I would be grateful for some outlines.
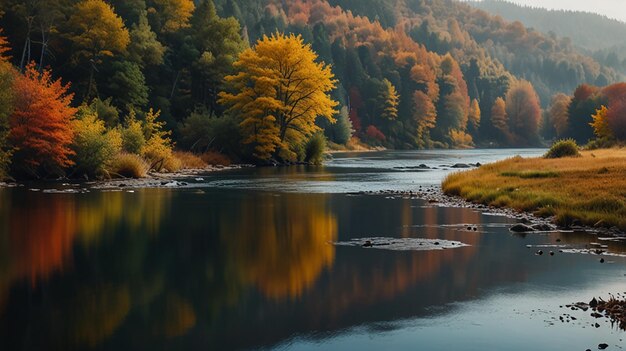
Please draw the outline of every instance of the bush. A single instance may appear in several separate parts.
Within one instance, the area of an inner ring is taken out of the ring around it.
[[[146,116],[142,127],[144,136],[147,141],[145,146],[142,150],[142,154],[150,164],[150,169],[159,172],[163,171],[174,172],[180,169],[181,165],[173,155],[173,143],[169,137],[172,132],[163,130],[165,123],[156,121],[160,114],[159,112],[155,112],[151,109]]]
[[[73,157],[75,164],[75,172],[89,176],[101,176],[106,173],[106,166],[113,158],[117,154],[121,151],[122,143],[122,139],[119,130],[108,130],[105,126],[105,122],[99,119],[96,113],[88,108],[83,107],[79,112],[79,117],[72,122],[72,126],[74,130],[74,139],[72,147],[75,153]]]
[[[602,149],[611,148],[616,146],[619,145],[617,141],[613,138],[609,137],[604,137],[606,138],[600,138],[590,141],[585,147],[586,150],[591,150]]]
[[[121,130],[122,143],[122,147],[125,152],[136,154],[140,154],[145,146],[146,142],[141,122],[136,119],[134,111],[131,111],[125,122],[125,126]]]
[[[180,161],[182,169],[205,169],[208,165],[201,157],[190,152],[182,152],[178,151],[174,153],[174,157]]]
[[[317,133],[310,138],[307,142],[305,146],[305,161],[314,164],[321,164],[324,158],[324,154],[326,149],[326,140],[325,136],[321,133]]]
[[[103,100],[96,98],[91,102],[90,107],[97,115],[99,119],[104,121],[107,127],[111,128],[116,127],[119,123],[119,112],[116,107],[111,104],[111,98]]]
[[[180,137],[180,145],[184,148],[192,151],[201,153],[212,149],[219,150],[228,154],[235,155],[239,153],[241,148],[240,144],[241,136],[237,119],[227,114],[219,118],[211,117],[207,113],[194,112],[178,126]]]
[[[548,152],[544,156],[544,158],[553,158],[574,157],[578,157],[580,156],[578,144],[572,139],[566,139],[564,140],[560,140],[554,143]]]
[[[129,178],[142,178],[146,176],[149,169],[148,164],[139,156],[134,154],[126,153],[120,153],[114,157],[110,164],[108,168],[109,173],[114,176]]]

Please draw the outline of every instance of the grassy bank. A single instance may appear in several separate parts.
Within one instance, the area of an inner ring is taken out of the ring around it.
[[[626,232],[626,149],[605,149],[605,150],[583,151],[581,157],[554,159],[535,158],[527,159],[517,157],[484,166],[470,171],[452,174],[445,179],[442,185],[443,190],[447,195],[460,196],[473,202],[500,207],[509,207],[517,210],[533,212],[541,216],[556,216],[557,224],[567,226],[579,220],[583,225],[609,227],[615,226]]]

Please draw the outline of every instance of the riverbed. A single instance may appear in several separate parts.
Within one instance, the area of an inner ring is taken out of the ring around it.
[[[624,332],[612,327],[608,321],[591,317],[589,312],[569,310],[567,304],[626,291],[626,246],[618,242],[605,242],[585,233],[548,232],[519,235],[507,230],[516,220],[477,209],[447,207],[408,195],[370,194],[381,190],[410,191],[437,186],[446,174],[464,169],[452,166],[483,164],[518,155],[529,157],[541,155],[545,149],[512,150],[398,151],[335,154],[323,167],[299,166],[280,168],[250,168],[200,175],[175,188],[145,189],[95,189],[85,184],[33,183],[0,191],[0,350],[172,350],[384,350],[585,350],[606,342],[611,350],[623,346]],[[570,251],[598,246],[608,251],[601,256]]]

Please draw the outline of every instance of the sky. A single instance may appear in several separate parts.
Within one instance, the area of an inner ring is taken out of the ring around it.
[[[626,0],[509,0],[509,1],[520,4],[546,8],[551,9],[560,9],[580,11],[593,12],[626,22]]]

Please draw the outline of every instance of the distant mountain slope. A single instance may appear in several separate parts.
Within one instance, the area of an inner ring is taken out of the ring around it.
[[[593,13],[573,11],[553,10],[519,5],[511,2],[498,0],[469,1],[472,6],[500,16],[509,21],[520,21],[526,26],[545,33],[552,32],[559,36],[571,38],[574,45],[593,51],[626,44],[626,23]]]

